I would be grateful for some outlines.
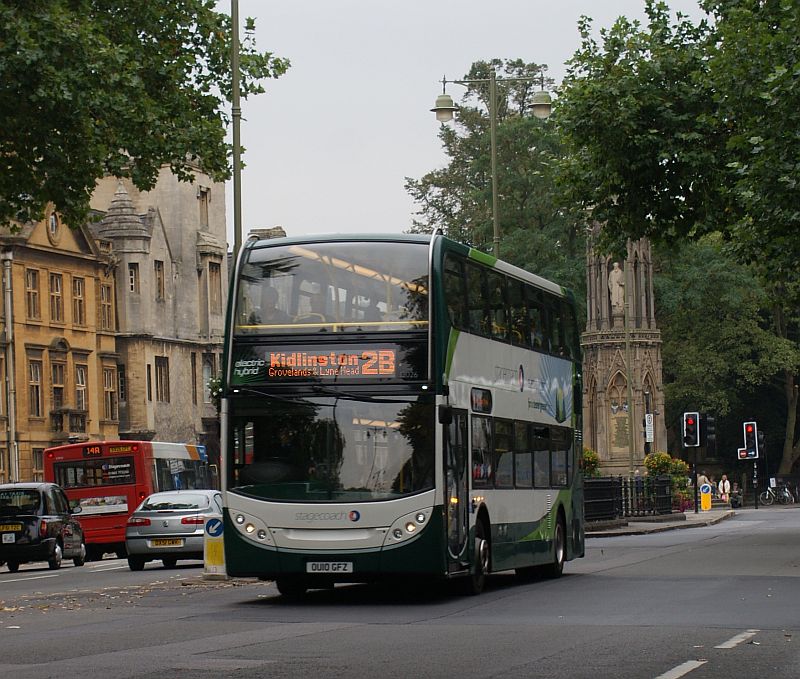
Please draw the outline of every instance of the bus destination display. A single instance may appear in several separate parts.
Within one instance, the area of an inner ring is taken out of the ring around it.
[[[382,344],[365,346],[298,345],[286,348],[261,346],[244,348],[233,359],[231,384],[247,384],[310,380],[314,381],[337,380],[374,380],[401,381],[421,379],[420,371],[408,360],[408,347]]]

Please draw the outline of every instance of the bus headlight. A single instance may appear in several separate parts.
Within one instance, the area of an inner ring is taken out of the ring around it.
[[[384,545],[391,545],[408,540],[419,534],[422,528],[427,522],[430,517],[432,512],[432,508],[417,511],[403,516],[394,521],[390,528],[384,541]]]
[[[239,533],[248,540],[257,544],[274,546],[274,544],[271,533],[267,525],[263,521],[252,515],[242,512],[237,512],[233,511],[233,524]]]

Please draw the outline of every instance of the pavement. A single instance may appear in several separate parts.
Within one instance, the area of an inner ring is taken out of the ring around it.
[[[670,530],[691,528],[712,525],[736,515],[737,510],[726,508],[712,508],[711,510],[695,512],[691,511],[682,513],[678,512],[666,515],[644,516],[618,520],[587,522],[586,527],[586,538],[593,538],[610,537],[656,533]]]

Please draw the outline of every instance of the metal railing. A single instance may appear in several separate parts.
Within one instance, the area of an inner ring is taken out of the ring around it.
[[[586,521],[610,520],[631,517],[672,513],[672,503],[671,480],[667,474],[653,478],[636,476],[632,477],[605,477],[584,479],[584,511]]]

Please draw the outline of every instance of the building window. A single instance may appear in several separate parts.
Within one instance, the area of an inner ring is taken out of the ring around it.
[[[112,286],[108,284],[102,284],[100,290],[100,296],[101,300],[100,309],[100,327],[104,330],[113,330],[113,293]]]
[[[151,402],[152,400],[152,381],[151,364],[147,364],[146,369],[146,380],[147,400]]]
[[[61,409],[64,405],[65,381],[66,365],[63,363],[52,363],[51,367],[52,377],[52,385],[53,401],[52,406],[54,410]]]
[[[29,417],[42,417],[42,362],[37,360],[29,360]]]
[[[51,273],[49,277],[50,287],[50,316],[52,322],[64,323],[63,292],[63,278],[61,274],[57,274]]]
[[[221,273],[221,267],[219,263],[215,262],[209,262],[209,301],[211,313],[222,314],[222,296]]]
[[[126,391],[127,387],[126,383],[126,379],[125,366],[118,363],[117,368],[118,386],[119,398],[120,402],[127,402]]]
[[[25,275],[26,295],[26,315],[28,319],[37,320],[41,318],[40,306],[39,289],[40,285],[39,280],[39,271],[35,269],[26,269]]]
[[[156,392],[156,400],[162,402],[170,402],[169,374],[169,365],[167,357],[155,357],[155,364]]]
[[[75,366],[75,406],[77,410],[86,411],[87,409],[86,391],[88,367],[87,365],[79,364]]]
[[[154,269],[156,293],[156,301],[163,301],[165,298],[165,290],[164,261],[154,260]]]
[[[206,187],[199,187],[197,192],[199,209],[199,224],[201,229],[208,229],[209,225],[209,213],[210,193],[210,189]]]
[[[104,417],[108,420],[114,420],[118,419],[118,409],[116,385],[116,372],[115,368],[103,367],[103,374],[104,400]]]
[[[38,482],[43,481],[43,472],[44,448],[32,448],[33,481]]]
[[[191,352],[190,357],[191,372],[192,394],[192,403],[197,406],[197,369],[196,360],[197,356],[195,352]]]
[[[140,291],[139,278],[139,267],[138,263],[128,263],[129,291],[138,295]]]
[[[214,374],[214,354],[204,354],[203,359],[202,373],[203,387],[203,402],[207,404],[212,403],[212,396],[209,383]]]
[[[85,280],[82,278],[73,278],[72,293],[73,291],[73,322],[75,325],[86,326],[85,299]]]

